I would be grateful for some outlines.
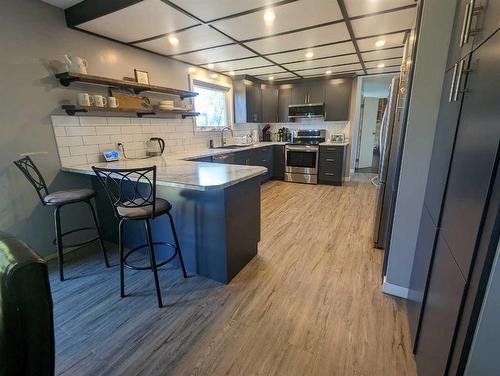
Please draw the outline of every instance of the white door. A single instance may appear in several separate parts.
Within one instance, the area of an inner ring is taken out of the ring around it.
[[[372,167],[373,155],[373,150],[376,143],[377,114],[378,108],[379,98],[365,97],[364,100],[362,123],[361,132],[361,137],[359,149],[359,155],[358,168]]]

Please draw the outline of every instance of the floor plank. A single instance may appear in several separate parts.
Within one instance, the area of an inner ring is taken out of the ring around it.
[[[116,251],[112,255],[113,268],[106,269],[96,249],[84,249],[69,256],[64,268],[69,281],[59,283],[55,265],[49,266],[53,293],[56,330],[56,370],[59,375],[370,375],[415,375],[404,302],[381,293],[380,278],[382,255],[380,251],[373,249],[371,240],[376,189],[369,182],[370,175],[361,174],[343,187],[303,185],[273,181],[262,186],[262,239],[259,245],[259,255],[227,286],[196,275],[183,280],[179,270],[169,267],[160,272],[165,308],[157,309],[152,274],[147,271],[126,271],[126,298],[120,300]]]

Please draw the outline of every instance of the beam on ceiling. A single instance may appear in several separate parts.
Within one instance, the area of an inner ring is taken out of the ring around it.
[[[353,44],[360,63],[365,74],[366,73],[367,73],[359,47],[356,40],[352,25],[349,19],[349,18],[344,1],[345,0],[337,0],[340,9],[350,36],[351,40]]]
[[[85,0],[65,10],[65,14],[67,26],[73,27],[83,23],[114,12],[138,3],[143,0],[115,0],[111,1],[93,0]]]

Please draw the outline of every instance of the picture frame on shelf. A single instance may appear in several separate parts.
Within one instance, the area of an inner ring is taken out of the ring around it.
[[[134,73],[136,82],[143,84],[150,84],[149,74],[147,71],[137,70],[139,69],[134,69]]]

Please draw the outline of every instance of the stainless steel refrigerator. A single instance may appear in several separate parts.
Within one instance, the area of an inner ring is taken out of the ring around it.
[[[403,150],[408,106],[411,87],[411,80],[413,73],[413,65],[416,43],[415,30],[412,30],[406,43],[400,75],[392,79],[388,101],[382,122],[380,134],[380,166],[378,178],[376,179],[378,192],[374,232],[374,241],[375,247],[385,250],[382,274],[384,278],[390,250],[390,239],[398,186],[400,167]]]

